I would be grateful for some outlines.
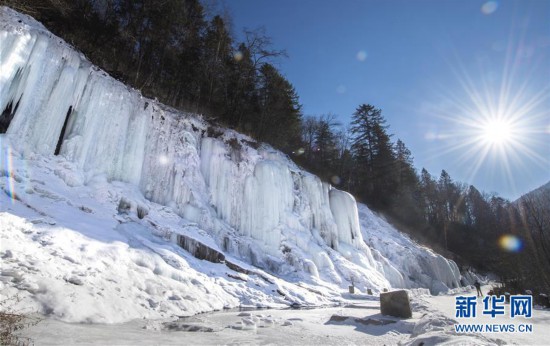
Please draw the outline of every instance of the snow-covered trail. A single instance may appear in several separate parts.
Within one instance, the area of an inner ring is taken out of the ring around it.
[[[196,326],[204,331],[185,331],[169,330],[161,321],[137,320],[117,325],[83,324],[69,324],[49,319],[42,322],[26,331],[24,335],[33,338],[35,345],[57,345],[61,344],[80,345],[130,345],[233,344],[272,344],[281,345],[285,344],[328,345],[393,345],[407,339],[412,330],[417,319],[401,320],[379,315],[379,302],[363,300],[346,307],[339,307],[304,310],[255,310],[246,312],[226,311],[198,315],[181,320],[178,325],[183,327]],[[369,320],[397,321],[386,325],[363,324],[354,319]],[[351,318],[340,321],[331,321],[331,316],[346,316]]]

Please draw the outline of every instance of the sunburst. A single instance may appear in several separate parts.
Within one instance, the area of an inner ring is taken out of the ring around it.
[[[516,73],[518,56],[507,59],[501,78],[487,77],[490,73],[483,70],[474,77],[459,63],[454,65],[460,88],[441,96],[440,105],[430,110],[431,115],[441,118],[450,126],[437,134],[430,133],[430,138],[439,140],[439,144],[431,154],[435,157],[453,157],[456,164],[466,169],[468,173],[467,180],[472,181],[482,171],[488,176],[503,175],[510,187],[516,191],[515,179],[520,179],[512,171],[520,169],[527,170],[528,166],[533,164],[546,168],[550,167],[550,159],[540,154],[540,148],[548,144],[547,122],[550,117],[550,112],[544,103],[549,100],[550,90],[548,83],[542,88],[533,86],[529,75]]]
[[[489,120],[482,125],[480,136],[480,140],[481,140],[490,145],[506,145],[510,144],[513,139],[514,135],[514,125],[505,119],[496,119],[494,120]]]

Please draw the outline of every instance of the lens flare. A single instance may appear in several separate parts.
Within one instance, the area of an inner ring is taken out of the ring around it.
[[[499,247],[504,250],[510,252],[520,252],[523,247],[523,242],[517,237],[513,235],[504,235],[499,238],[498,243]]]
[[[238,51],[234,53],[234,57],[233,55],[235,61],[240,62],[243,58],[243,56],[242,52]]]
[[[360,50],[356,55],[356,59],[361,62],[364,62],[367,58],[368,55],[367,55],[366,51],[362,50]]]
[[[293,153],[298,156],[303,155],[305,153],[305,149],[304,148],[300,148],[296,150]]]
[[[346,93],[347,89],[344,85],[340,85],[336,88],[336,92],[339,94],[343,94]]]
[[[165,155],[161,155],[159,158],[159,163],[162,165],[167,165],[169,162],[169,158]]]
[[[481,12],[486,15],[489,15],[493,13],[497,10],[498,6],[498,3],[495,1],[489,1],[485,3],[484,3],[481,8]]]

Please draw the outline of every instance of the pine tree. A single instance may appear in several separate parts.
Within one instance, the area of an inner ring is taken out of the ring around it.
[[[326,177],[331,175],[337,155],[336,140],[336,136],[332,128],[337,124],[334,122],[335,116],[329,114],[320,118],[315,133],[315,141],[317,161],[317,167],[323,172],[322,176]]]
[[[280,149],[287,152],[291,152],[293,148],[298,147],[301,141],[300,136],[301,107],[295,90],[291,83],[286,80],[273,65],[266,63],[261,66],[258,90],[259,96],[259,105],[260,109],[259,116],[253,124],[255,131],[255,137],[260,140],[268,142]]]
[[[383,118],[380,110],[371,105],[363,104],[358,107],[352,118],[351,127],[352,140],[351,151],[356,161],[357,166],[356,177],[356,187],[360,194],[375,208],[387,208],[390,204],[395,192],[394,188],[395,178],[394,171],[395,159],[390,138],[386,131],[387,127]]]
[[[399,138],[396,143],[394,148],[396,161],[396,172],[398,184],[401,186],[413,186],[418,182],[416,175],[413,164],[413,158],[411,152]]]
[[[405,223],[412,225],[419,226],[423,224],[423,209],[420,196],[420,182],[413,165],[413,158],[410,151],[401,140],[398,140],[394,146],[395,164],[396,189],[395,197],[392,203],[392,213],[400,220]]]
[[[229,124],[244,132],[251,133],[254,121],[253,120],[259,111],[256,86],[258,77],[249,48],[242,42],[238,47],[234,54],[234,61],[232,64],[232,69],[229,82],[229,94],[227,107],[227,117]]]
[[[377,109],[371,105],[363,104],[358,107],[352,118],[350,130],[352,137],[351,151],[356,163],[356,168],[354,176],[354,189],[364,198],[371,196],[374,189],[374,171],[373,162],[375,146],[375,142],[374,125],[382,121],[381,110]]]
[[[202,77],[201,95],[199,101],[199,105],[216,114],[223,117],[224,107],[227,101],[230,70],[230,66],[233,61],[232,39],[228,31],[222,18],[217,15],[209,22],[204,41],[203,63],[201,67]]]
[[[427,223],[431,225],[439,225],[438,214],[438,208],[437,187],[436,183],[433,179],[428,171],[424,167],[421,172],[420,180],[421,192],[421,198],[423,199],[425,211],[424,213]]]

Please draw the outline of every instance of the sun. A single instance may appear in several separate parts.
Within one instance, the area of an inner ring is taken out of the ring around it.
[[[550,158],[548,154],[550,139],[550,84],[544,79],[537,78],[542,66],[537,59],[526,58],[523,53],[526,43],[523,34],[517,35],[516,30],[512,30],[508,38],[505,51],[488,51],[484,50],[472,59],[467,51],[468,59],[461,59],[461,51],[453,49],[452,56],[446,57],[449,70],[456,78],[449,83],[441,84],[429,89],[429,98],[421,107],[421,112],[427,115],[427,121],[423,122],[424,139],[432,144],[425,153],[434,164],[444,165],[460,175],[460,180],[506,190],[516,193],[520,192],[519,186],[531,177],[539,179],[541,172],[546,172],[550,166]]]
[[[547,121],[550,113],[544,106],[550,99],[550,86],[538,90],[531,85],[529,79],[516,80],[505,73],[498,78],[490,79],[481,73],[478,79],[459,68],[462,73],[457,73],[459,86],[455,88],[440,89],[435,93],[440,99],[428,111],[443,122],[430,126],[424,137],[435,144],[431,153],[436,160],[442,157],[450,158],[453,165],[459,167],[466,180],[484,179],[488,181],[500,180],[514,189],[518,178],[528,175],[532,166],[544,168],[550,166],[550,159],[541,154],[541,150],[548,142],[543,138],[548,138]]]
[[[513,140],[514,135],[513,130],[513,126],[509,120],[503,119],[490,119],[481,124],[481,132],[480,136],[482,141],[490,145],[499,145],[510,144]]]

